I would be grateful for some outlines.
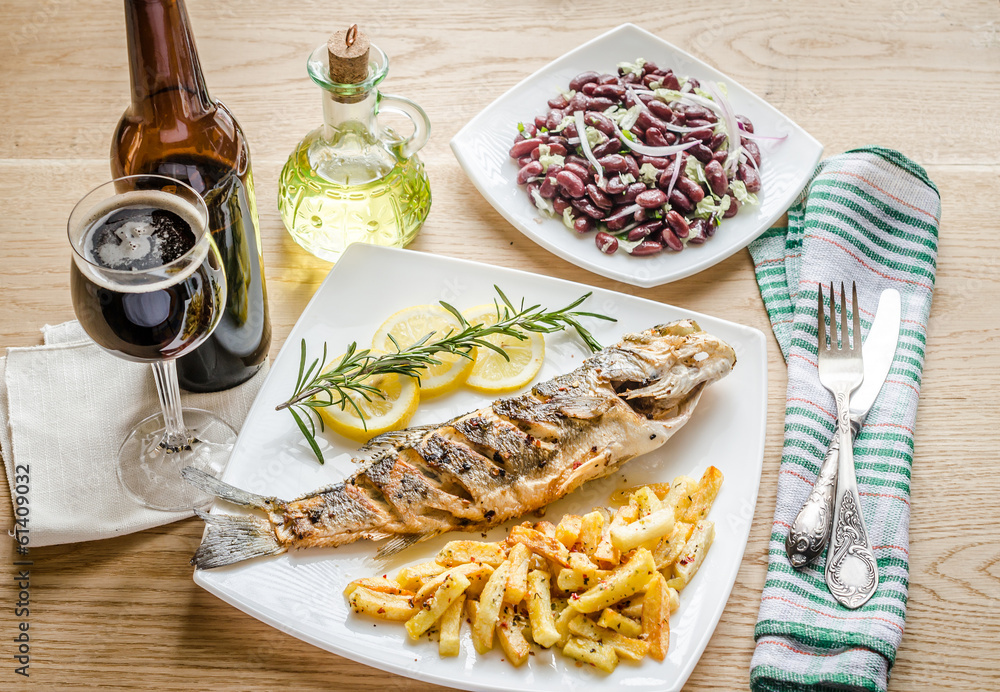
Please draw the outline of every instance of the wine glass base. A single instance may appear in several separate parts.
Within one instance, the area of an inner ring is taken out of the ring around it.
[[[166,428],[161,412],[154,414],[141,421],[130,431],[118,452],[117,469],[120,482],[129,495],[138,503],[148,508],[165,511],[184,511],[196,508],[207,508],[215,498],[185,481],[180,472],[189,465],[214,476],[219,476],[226,466],[237,435],[234,429],[212,413],[199,409],[183,408],[183,419],[188,432],[188,446],[180,451],[171,451],[160,445]]]

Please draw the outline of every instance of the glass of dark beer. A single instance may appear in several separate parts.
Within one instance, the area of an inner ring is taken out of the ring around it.
[[[207,505],[211,498],[181,479],[181,469],[190,465],[217,476],[226,465],[236,434],[230,426],[209,411],[182,407],[175,360],[195,349],[211,335],[224,311],[227,289],[220,253],[208,229],[208,209],[197,191],[174,179],[153,175],[136,175],[117,179],[93,189],[74,207],[68,222],[68,236],[72,247],[71,286],[74,309],[81,324],[98,345],[116,357],[152,365],[161,411],[138,422],[127,435],[118,452],[117,467],[122,486],[142,505],[158,510],[179,511]]]

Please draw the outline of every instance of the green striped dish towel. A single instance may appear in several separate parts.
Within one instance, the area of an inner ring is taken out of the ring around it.
[[[772,228],[750,246],[760,291],[788,368],[784,448],[779,472],[778,497],[769,545],[769,565],[755,632],[756,647],[749,676],[754,692],[842,690],[885,691],[904,627],[908,582],[909,487],[913,449],[913,435],[926,341],[925,336],[935,278],[940,210],[939,193],[923,169],[893,150],[863,147],[821,162],[805,193],[788,212],[788,228]],[[896,288],[902,296],[902,325],[896,356],[886,382],[856,441],[854,455],[862,507],[879,568],[879,590],[864,607],[852,611],[838,605],[824,583],[825,555],[800,572],[791,567],[783,545],[792,521],[809,493],[835,428],[835,406],[832,395],[818,382],[817,365],[817,284],[857,281],[863,329],[868,330],[882,289]]]

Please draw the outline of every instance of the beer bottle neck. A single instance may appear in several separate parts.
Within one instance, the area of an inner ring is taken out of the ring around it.
[[[127,38],[132,89],[132,107],[134,113],[141,114],[155,108],[169,107],[178,112],[193,116],[205,113],[214,107],[205,83],[188,17],[183,0],[125,0]]]

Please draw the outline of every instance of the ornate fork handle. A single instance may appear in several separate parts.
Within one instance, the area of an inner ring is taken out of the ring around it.
[[[871,598],[878,586],[878,571],[876,561],[862,516],[853,459],[853,442],[850,414],[848,408],[848,392],[842,390],[835,393],[838,411],[839,469],[831,544],[828,553],[825,574],[827,584],[832,594],[846,608],[857,609]]]
[[[810,495],[804,503],[791,526],[785,542],[786,552],[793,567],[800,569],[814,560],[822,553],[828,542],[833,522],[834,508],[838,476],[839,453],[840,443],[839,434],[835,432]],[[861,417],[851,417],[852,442],[857,435],[863,422]]]

